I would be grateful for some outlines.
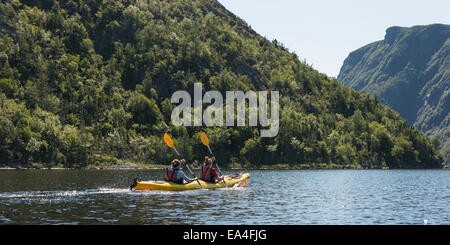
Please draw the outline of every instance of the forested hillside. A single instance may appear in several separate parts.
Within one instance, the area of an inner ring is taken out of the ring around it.
[[[170,128],[177,148],[190,162],[203,159],[207,151],[200,141],[199,132],[205,129],[210,139],[212,148],[221,164],[231,167],[242,167],[282,164],[315,167],[373,167],[412,168],[441,167],[442,160],[435,144],[401,119],[397,113],[382,104],[374,97],[340,85],[336,79],[329,78],[308,66],[276,40],[270,41],[254,32],[245,22],[228,11],[216,1],[209,0],[187,1],[94,0],[24,1],[1,1],[0,10],[0,165],[16,167],[36,165],[78,167],[126,162],[137,163],[167,163],[175,155],[162,141],[162,134]],[[248,90],[277,90],[280,94],[280,132],[274,138],[261,138],[257,127],[173,127],[169,119],[174,105],[170,103],[171,93],[181,89],[192,93],[195,82],[201,82],[205,91]]]
[[[381,102],[391,107],[395,110],[412,125],[416,127],[428,136],[439,139],[446,162],[450,162],[450,25],[434,24],[423,26],[415,26],[410,28],[402,27],[392,27],[387,29],[385,39],[365,46],[351,53],[345,61],[337,79],[344,84],[360,91],[379,96]]]

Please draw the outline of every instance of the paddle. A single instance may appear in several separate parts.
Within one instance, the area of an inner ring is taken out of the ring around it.
[[[201,132],[200,137],[203,145],[207,146],[208,149],[211,155],[213,155],[213,154],[209,146],[209,140],[206,134],[207,133]],[[225,178],[221,172],[221,171],[216,161],[216,166],[218,170],[220,175],[223,176],[223,180],[225,184],[226,187],[228,188],[228,187],[225,181]]]
[[[171,148],[174,149],[174,150],[178,156],[180,156],[179,152],[176,149],[174,145],[174,143],[170,136],[166,133],[165,133],[163,138],[164,138],[165,143]],[[189,167],[187,163],[186,162],[186,166],[187,168],[190,172],[194,178],[196,178],[194,174],[190,168]],[[202,185],[201,184],[198,179],[196,179],[202,190],[203,189],[204,189]]]

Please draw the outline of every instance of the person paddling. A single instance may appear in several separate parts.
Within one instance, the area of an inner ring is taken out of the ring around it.
[[[192,179],[186,176],[185,174],[181,169],[182,164],[185,164],[185,159],[180,160],[176,159],[175,159],[171,162],[171,166],[167,167],[166,170],[166,181],[169,181],[174,182],[180,184],[184,184],[183,180],[184,180],[188,183],[197,180],[197,178],[192,178]]]
[[[202,166],[201,171],[201,180],[206,181],[204,182],[216,183],[223,179],[223,175],[222,177],[219,177],[216,171],[212,166],[213,162],[216,160],[214,156],[210,158],[206,157],[205,156],[205,161]]]

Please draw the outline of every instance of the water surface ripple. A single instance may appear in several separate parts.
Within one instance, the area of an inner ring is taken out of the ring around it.
[[[444,170],[270,170],[250,171],[251,177],[246,187],[212,190],[199,190],[179,192],[160,191],[134,192],[128,189],[133,178],[138,177],[145,179],[162,179],[163,170],[30,170],[24,171],[6,170],[0,172],[0,224],[236,224],[392,224],[423,224],[425,219],[430,224],[450,224],[450,213],[446,211],[450,201],[450,170]],[[237,171],[223,171],[230,174]]]

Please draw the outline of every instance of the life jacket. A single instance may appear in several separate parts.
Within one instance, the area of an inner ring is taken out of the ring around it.
[[[209,166],[203,165],[201,171],[201,179],[207,182],[211,182],[214,183],[215,181],[215,180],[211,173],[211,167]]]
[[[166,170],[166,180],[169,181],[182,184],[183,182],[183,180],[181,179],[176,179],[176,173],[180,170],[179,168],[167,167]]]

